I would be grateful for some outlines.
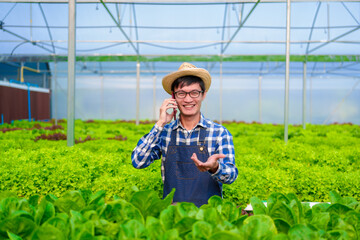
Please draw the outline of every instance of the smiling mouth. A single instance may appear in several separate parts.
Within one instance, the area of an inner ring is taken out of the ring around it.
[[[182,106],[186,109],[191,109],[196,106],[195,105],[195,104],[191,105],[184,105]]]

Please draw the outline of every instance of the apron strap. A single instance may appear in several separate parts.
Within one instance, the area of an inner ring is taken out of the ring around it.
[[[199,139],[199,143],[200,145],[204,145],[206,134],[206,129],[201,127],[200,128]]]
[[[206,136],[206,128],[204,128],[200,127],[199,132],[199,140],[198,145],[204,145],[205,140]],[[171,131],[171,135],[170,139],[171,137],[170,145],[176,145],[177,129],[175,129]]]
[[[170,135],[171,140],[169,145],[176,145],[176,139],[177,133],[177,129],[173,129],[171,132],[171,137]]]

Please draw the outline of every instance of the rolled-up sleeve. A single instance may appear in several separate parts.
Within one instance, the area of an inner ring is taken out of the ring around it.
[[[161,158],[161,134],[162,128],[161,128],[155,124],[148,134],[144,135],[139,141],[137,145],[134,149],[131,156],[133,166],[138,169],[147,167],[156,160]]]
[[[238,175],[238,170],[235,165],[235,155],[233,141],[232,136],[228,130],[227,129],[223,129],[222,133],[218,136],[217,144],[216,146],[215,153],[220,154],[224,154],[226,157],[219,160],[219,167],[217,171],[215,173],[211,175],[214,179],[222,183],[229,184],[233,183],[236,179]]]

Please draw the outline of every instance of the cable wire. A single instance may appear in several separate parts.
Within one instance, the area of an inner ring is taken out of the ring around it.
[[[175,30],[179,30],[184,29],[188,30],[211,29],[218,29],[227,28],[225,29],[234,28],[238,28],[238,25],[218,26],[179,26],[175,27],[167,26],[137,26],[125,25],[121,25],[122,28],[127,28],[150,29],[156,29]],[[331,27],[323,26],[314,26],[313,29],[341,29],[354,28],[360,25],[342,25],[340,26],[329,26]],[[241,28],[252,29],[286,29],[286,27],[278,26],[260,26],[248,25]],[[110,28],[116,28],[116,25],[109,25],[107,26],[77,26],[77,29],[88,29],[88,28],[92,29],[105,28],[103,29]],[[29,28],[30,26],[26,25],[5,25],[9,28]],[[304,27],[302,26],[296,27],[291,27],[292,30],[307,30],[313,27]],[[51,28],[67,29],[67,26],[48,26]],[[47,26],[31,26],[32,28],[47,28]]]
[[[127,42],[123,42],[121,43],[117,43],[109,45],[102,47],[90,49],[76,49],[76,51],[83,52],[87,52],[92,51],[101,50],[113,47],[124,44],[127,44]],[[54,45],[55,48],[67,51],[68,49],[69,48],[63,47],[62,47]],[[51,45],[47,43],[43,43],[44,45],[51,46]]]
[[[23,41],[25,42],[22,42],[13,48],[13,49],[10,54],[10,56],[12,56],[15,50],[22,45],[26,43],[30,43],[27,41]]]
[[[198,49],[214,46],[221,44],[219,43],[209,44],[196,47],[169,47],[156,44],[148,43],[141,43],[143,44],[156,47],[167,49],[178,50],[187,50]]]
[[[17,4],[16,2],[13,6],[8,12],[5,16],[1,21],[3,22],[7,16],[8,16],[15,7]]]

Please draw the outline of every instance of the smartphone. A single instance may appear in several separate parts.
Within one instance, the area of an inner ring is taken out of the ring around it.
[[[172,110],[174,111],[174,120],[176,120],[176,116],[177,110],[176,109]],[[175,96],[173,91],[172,96],[172,98],[175,99]]]

